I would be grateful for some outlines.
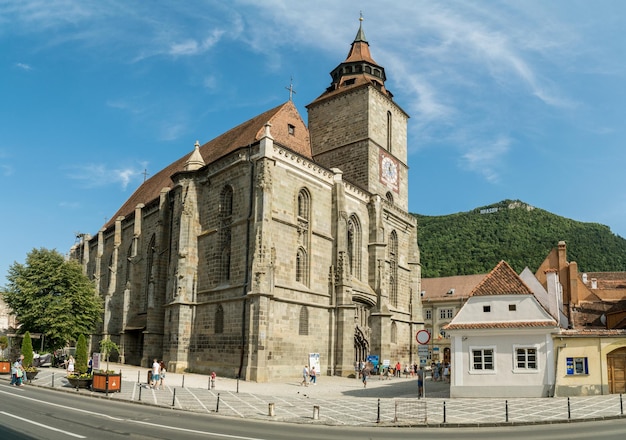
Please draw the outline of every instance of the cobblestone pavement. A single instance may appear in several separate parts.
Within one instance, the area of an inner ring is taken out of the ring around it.
[[[564,398],[478,398],[450,399],[449,384],[427,380],[425,387],[426,398],[417,399],[417,387],[415,378],[394,378],[380,381],[377,376],[371,376],[365,389],[359,379],[319,376],[316,385],[301,386],[299,378],[284,382],[258,383],[218,377],[212,387],[209,375],[167,373],[164,389],[152,389],[147,384],[148,368],[112,364],[109,368],[122,372],[122,391],[108,394],[81,389],[77,391],[67,382],[64,369],[42,368],[31,385],[115,400],[120,400],[190,411],[234,417],[297,423],[317,423],[331,425],[387,425],[478,426],[535,423],[553,423],[571,420],[593,420],[622,417],[624,413],[622,395],[612,395]],[[8,385],[9,375],[0,376]]]

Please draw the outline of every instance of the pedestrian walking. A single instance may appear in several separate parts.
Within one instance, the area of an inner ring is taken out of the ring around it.
[[[159,384],[160,378],[160,365],[156,358],[153,361],[152,368],[151,387],[157,389]]]
[[[308,386],[308,381],[309,371],[307,366],[305,365],[302,371],[302,375],[303,379],[301,383],[301,385]]]
[[[310,378],[310,383],[314,385],[316,385],[316,373],[315,366],[312,366],[309,374]]]

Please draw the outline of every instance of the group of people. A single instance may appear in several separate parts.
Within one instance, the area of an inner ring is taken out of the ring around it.
[[[315,366],[311,366],[310,371],[307,365],[305,365],[303,369],[302,374],[303,379],[301,383],[301,386],[308,386],[309,383],[315,385],[316,381],[317,373],[315,369]]]
[[[436,382],[441,381],[448,383],[450,383],[451,368],[449,363],[439,363],[441,362],[434,363],[434,361],[431,365],[432,375],[432,380]]]
[[[149,386],[154,389],[159,389],[159,386],[162,390],[165,385],[165,381],[166,367],[164,361],[159,361],[155,358],[152,365],[152,370],[151,378]]]
[[[20,357],[12,364],[11,371],[11,386],[23,386],[23,382],[25,377],[26,377],[26,373],[23,364],[24,355],[20,355]]]

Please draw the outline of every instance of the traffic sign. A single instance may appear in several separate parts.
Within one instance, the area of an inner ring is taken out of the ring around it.
[[[430,340],[431,336],[429,332],[426,330],[421,330],[417,332],[416,337],[417,342],[422,345],[427,345]]]

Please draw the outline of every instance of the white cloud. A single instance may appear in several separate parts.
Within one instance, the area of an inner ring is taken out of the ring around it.
[[[204,76],[202,83],[203,87],[204,87],[209,90],[213,91],[217,89],[219,85],[218,83],[218,79],[214,75]]]
[[[144,107],[138,104],[141,100],[141,98],[135,97],[134,98],[122,99],[124,98],[112,99],[108,99],[105,103],[106,106],[115,109],[125,111],[134,115],[142,114],[145,110]]]
[[[59,203],[59,207],[63,208],[72,209],[72,210],[77,209],[81,206],[80,203],[76,202],[71,202],[63,201]]]
[[[82,182],[84,187],[89,188],[101,187],[115,184],[119,184],[124,191],[132,181],[136,181],[142,178],[143,169],[139,169],[135,167],[116,168],[110,169],[103,165],[95,164],[85,164],[87,165],[72,167],[67,177]]]
[[[19,62],[15,64],[15,66],[23,70],[28,71],[32,70],[32,68],[30,65],[23,63]]]
[[[8,177],[12,175],[14,171],[12,166],[5,164],[0,164],[0,174],[5,177]]]
[[[180,122],[182,123],[164,123],[160,125],[159,130],[159,139],[165,141],[170,141],[175,140],[179,138],[187,132],[187,124]]]
[[[511,141],[506,137],[502,136],[489,143],[485,143],[478,145],[472,147],[461,156],[463,167],[480,174],[488,181],[492,183],[497,183],[500,178],[500,174],[498,170],[504,160],[504,156],[508,153]]]
[[[225,32],[219,29],[214,29],[207,38],[199,42],[194,39],[188,39],[179,43],[172,43],[168,52],[170,55],[175,56],[196,55],[201,54],[211,49],[218,43]]]

